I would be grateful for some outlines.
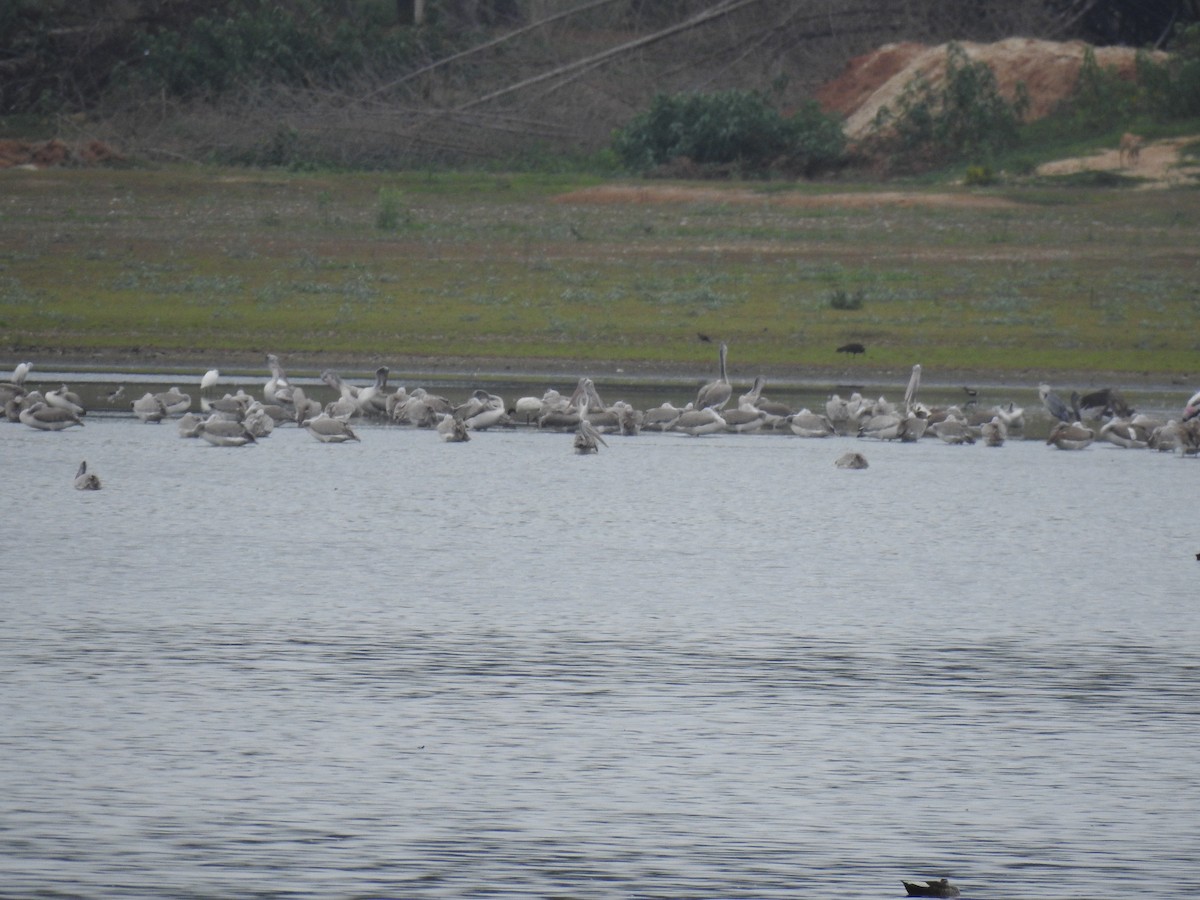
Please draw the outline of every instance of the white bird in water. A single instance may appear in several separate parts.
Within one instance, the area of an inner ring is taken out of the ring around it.
[[[87,465],[86,460],[81,462],[74,479],[74,487],[78,490],[101,490],[101,483],[99,477],[93,473],[87,472]]]
[[[587,406],[586,401],[580,411],[580,419],[578,429],[574,438],[573,445],[575,453],[580,455],[598,453],[599,445],[608,446],[599,431],[587,418]]]
[[[441,413],[436,429],[441,439],[445,442],[468,442],[470,438],[467,428],[463,421],[453,414]]]
[[[868,464],[867,460],[863,454],[856,452],[847,452],[838,458],[835,462],[835,467],[845,469],[860,470],[868,468]]]
[[[1053,445],[1062,450],[1082,450],[1089,446],[1095,439],[1095,431],[1078,423],[1069,424],[1061,421],[1051,432],[1046,442],[1049,445]]]
[[[719,375],[717,380],[708,383],[700,388],[695,404],[698,409],[713,408],[720,410],[727,404],[732,394],[732,388],[727,376],[727,346],[726,342],[721,342],[719,348]]]

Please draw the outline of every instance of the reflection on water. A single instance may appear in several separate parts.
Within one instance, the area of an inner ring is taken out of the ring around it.
[[[361,444],[326,446],[288,425],[248,449],[219,449],[128,418],[88,417],[86,428],[55,434],[0,424],[5,471],[0,498],[9,528],[3,597],[0,840],[0,896],[460,897],[464,896],[687,897],[903,896],[900,880],[948,875],[971,897],[1046,897],[1189,896],[1197,875],[1199,783],[1195,528],[1190,493],[1200,461],[1102,446],[1067,454],[1031,440],[995,449],[734,435],[613,437],[597,457],[573,456],[570,435],[492,431],[452,446],[421,430],[364,426]],[[71,477],[81,458],[105,481],[103,492],[75,492]],[[867,454],[868,471],[838,471],[832,462],[848,448]]]

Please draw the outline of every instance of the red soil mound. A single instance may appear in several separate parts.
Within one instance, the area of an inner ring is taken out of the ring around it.
[[[928,46],[911,43],[887,45],[850,61],[842,75],[819,90],[815,97],[826,112],[836,112],[846,117],[845,132],[852,140],[868,133],[880,107],[894,102],[909,82],[919,75],[936,87],[944,77],[948,45]],[[1029,98],[1027,118],[1031,120],[1046,116],[1074,91],[1088,45],[1081,42],[1059,42],[1022,38],[1012,38],[989,44],[963,43],[959,44],[971,60],[987,63],[994,73],[1001,93],[1010,100],[1016,96],[1017,86],[1023,84]],[[1103,68],[1112,68],[1122,77],[1132,80],[1136,75],[1136,50],[1122,47],[1093,47],[1097,64]]]

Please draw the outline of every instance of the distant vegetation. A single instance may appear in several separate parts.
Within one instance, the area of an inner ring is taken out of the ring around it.
[[[971,5],[958,0],[853,0],[832,6],[822,0],[427,0],[419,23],[414,0],[101,0],[3,0],[0,4],[0,114],[9,135],[102,138],[142,158],[314,168],[603,168],[615,161],[634,171],[669,170],[674,162],[702,166],[705,174],[758,175],[772,171],[811,175],[841,164],[841,139],[808,101],[813,86],[833,78],[849,58],[890,41],[989,41],[1013,35],[1170,48],[1178,61],[1146,65],[1135,93],[1091,71],[1077,117],[1125,121],[1199,115],[1194,22],[1200,21],[1200,0],[1013,0]],[[974,162],[1011,143],[1011,111],[996,104],[985,73],[959,58],[953,92],[939,96],[916,84],[891,114],[912,169],[955,157]]]

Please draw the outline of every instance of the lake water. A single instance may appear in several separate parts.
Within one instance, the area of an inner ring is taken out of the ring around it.
[[[325,445],[289,425],[250,448],[220,449],[126,417],[89,416],[86,427],[55,434],[0,423],[0,508],[6,528],[0,654],[0,896],[114,898],[648,897],[652,898],[901,897],[900,881],[948,876],[971,898],[1194,897],[1200,875],[1200,648],[1195,459],[1101,446],[1070,454],[1031,440],[993,448],[760,435],[610,437],[597,456],[574,456],[569,435],[515,431],[479,433],[467,444],[442,444],[431,431],[363,425],[361,444]],[[72,477],[81,458],[104,480],[102,492],[75,492]],[[836,470],[832,462],[850,448],[868,456],[867,471]]]

